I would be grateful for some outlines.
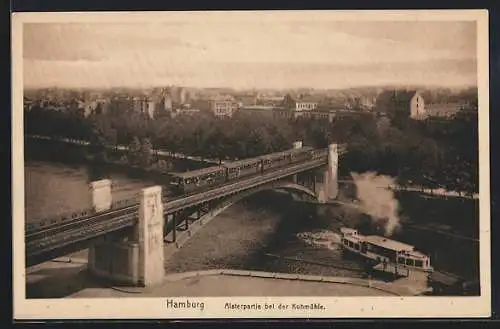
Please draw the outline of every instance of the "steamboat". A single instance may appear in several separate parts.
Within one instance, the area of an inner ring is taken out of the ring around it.
[[[430,262],[430,257],[416,250],[414,246],[376,235],[364,236],[354,229],[344,227],[340,229],[342,238],[341,242],[343,250],[361,256],[376,267],[380,267],[386,272],[389,268],[398,269],[405,269],[409,271],[419,271],[430,273],[434,270]]]

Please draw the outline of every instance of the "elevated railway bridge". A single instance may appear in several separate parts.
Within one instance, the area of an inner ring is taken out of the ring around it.
[[[162,188],[158,186],[143,189],[136,199],[113,202],[111,198],[111,183],[108,179],[91,183],[94,205],[93,209],[39,221],[29,221],[25,226],[25,258],[27,267],[80,250],[89,248],[89,270],[99,276],[140,285],[150,285],[162,279],[164,271],[164,243],[177,243],[178,231],[187,230],[191,221],[211,219],[228,206],[250,195],[263,190],[276,189],[286,190],[325,202],[336,197],[338,185],[337,173],[339,156],[346,152],[345,145],[331,144],[328,149],[310,149],[311,156],[303,157],[299,161],[286,163],[274,168],[259,171],[254,174],[199,189],[173,197],[167,197],[162,194]],[[294,149],[302,148],[301,144],[294,144]]]

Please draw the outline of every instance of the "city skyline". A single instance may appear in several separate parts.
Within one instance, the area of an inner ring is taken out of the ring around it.
[[[127,87],[137,88],[165,85],[179,85],[195,87],[228,87],[238,89],[265,88],[279,89],[311,87],[316,89],[347,88],[362,86],[407,85],[436,85],[448,87],[476,86],[477,82],[476,23],[472,21],[401,21],[395,22],[353,21],[281,21],[259,20],[257,15],[254,20],[247,20],[237,23],[231,20],[209,21],[145,23],[32,23],[24,25],[23,49],[24,86],[28,88],[58,87],[77,88]]]

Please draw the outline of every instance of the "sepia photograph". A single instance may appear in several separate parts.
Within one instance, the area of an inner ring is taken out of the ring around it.
[[[12,15],[13,87],[13,149],[14,311],[19,319],[56,318],[221,318],[244,317],[473,317],[490,315],[488,39],[488,11],[305,11],[72,13],[16,13]]]

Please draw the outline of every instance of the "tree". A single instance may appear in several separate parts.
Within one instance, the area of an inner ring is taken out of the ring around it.
[[[139,161],[140,165],[144,168],[148,168],[151,166],[152,160],[152,145],[149,139],[148,138],[144,138],[140,146],[139,156]]]
[[[135,166],[140,165],[141,149],[142,146],[140,141],[138,137],[134,136],[131,143],[129,144],[128,149],[128,160],[130,165]]]

